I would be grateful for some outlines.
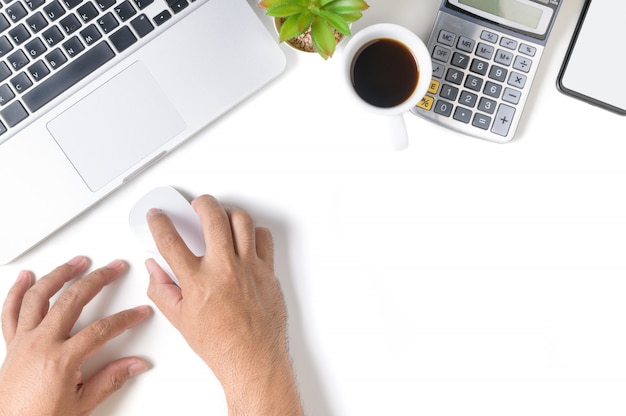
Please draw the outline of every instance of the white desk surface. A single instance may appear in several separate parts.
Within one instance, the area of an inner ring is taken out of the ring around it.
[[[289,307],[291,348],[307,413],[315,416],[412,415],[524,415],[622,415],[626,413],[626,179],[626,119],[560,94],[554,83],[584,0],[568,0],[563,4],[516,139],[509,144],[498,145],[459,135],[407,114],[410,148],[402,153],[389,150],[386,120],[363,112],[341,91],[341,49],[331,61],[288,50],[288,69],[281,78],[19,260],[0,269],[0,295],[3,299],[19,270],[29,268],[39,276],[78,253],[88,255],[97,266],[119,257],[129,261],[131,272],[110,287],[85,310],[81,323],[139,304],[149,303],[143,249],[137,244],[126,223],[131,205],[148,190],[168,183],[191,195],[207,193],[247,209],[275,234],[277,270]],[[149,322],[117,339],[90,362],[90,368],[122,355],[139,354],[151,360],[154,369],[130,382],[95,413],[99,416],[153,414],[226,415],[223,394],[215,379],[157,310]],[[353,30],[381,21],[401,23],[427,39],[440,0],[370,0],[371,8]]]

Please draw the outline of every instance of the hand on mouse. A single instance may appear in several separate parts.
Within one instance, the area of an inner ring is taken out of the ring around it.
[[[303,415],[288,350],[286,328],[287,323],[286,308],[278,282],[274,274],[273,246],[271,233],[266,228],[256,228],[249,214],[237,208],[225,209],[212,197],[205,195],[195,199],[191,204],[200,217],[207,250],[203,257],[197,257],[190,252],[176,231],[167,215],[157,209],[148,212],[148,222],[159,251],[178,278],[181,287],[176,286],[154,260],[150,259],[146,263],[150,276],[148,295],[174,326],[179,330],[191,347],[209,366],[220,381],[225,392],[230,414],[279,415]]]
[[[19,415],[32,416],[47,415],[51,416],[88,415],[105,399],[121,387],[129,378],[146,370],[147,363],[137,357],[128,357],[113,361],[87,380],[83,379],[81,368],[84,362],[112,339],[143,321],[150,313],[149,307],[145,306],[123,311],[97,321],[72,335],[71,332],[83,308],[102,288],[122,275],[126,265],[120,261],[115,261],[80,278],[61,294],[56,302],[50,307],[50,298],[62,289],[65,283],[84,274],[89,262],[83,257],[77,257],[69,262],[59,267],[35,283],[31,272],[22,271],[7,296],[1,313],[2,330],[7,347],[7,354],[0,371],[0,415],[12,416]]]

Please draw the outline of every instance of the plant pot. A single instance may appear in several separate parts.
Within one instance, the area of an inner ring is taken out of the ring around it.
[[[286,40],[285,42],[294,49],[306,52],[316,52],[313,46],[313,43],[311,37],[311,32],[310,27],[306,32],[294,38]],[[282,25],[286,18],[280,18],[276,17],[278,18],[274,18],[274,23],[278,34]],[[335,41],[337,45],[345,36],[334,29]]]

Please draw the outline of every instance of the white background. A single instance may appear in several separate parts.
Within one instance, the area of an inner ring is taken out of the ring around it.
[[[89,256],[96,267],[118,257],[129,261],[130,273],[109,287],[86,309],[79,326],[120,309],[146,303],[147,274],[143,266],[145,254],[127,227],[127,214],[137,198],[156,186],[173,185],[191,197],[205,192],[251,211],[259,225],[270,226],[275,236],[278,275],[288,302],[292,353],[307,414],[327,416],[361,415],[604,415],[626,414],[626,208],[625,119],[558,93],[555,80],[584,0],[564,1],[515,141],[501,146],[456,134],[407,113],[410,147],[401,153],[390,150],[386,120],[366,113],[350,100],[341,83],[341,48],[330,62],[285,48],[289,66],[282,77],[20,259],[0,269],[0,296],[4,297],[20,269],[30,269],[40,276],[79,253]],[[157,310],[147,323],[115,340],[88,364],[87,372],[116,357],[138,353],[152,362],[153,369],[130,382],[106,403],[95,415],[179,414],[184,415],[225,415],[224,397],[214,377]],[[380,21],[404,24],[427,41],[439,0],[370,0],[371,8],[352,30]],[[603,83],[602,73],[591,71],[590,82]],[[41,201],[42,216],[51,201]],[[610,72],[610,60],[599,65]],[[270,29],[270,19],[257,12]]]

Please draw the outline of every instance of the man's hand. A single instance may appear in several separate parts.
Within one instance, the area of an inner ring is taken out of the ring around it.
[[[148,295],[176,328],[180,331],[191,347],[209,366],[223,385],[231,414],[278,415],[301,415],[302,410],[288,351],[286,330],[287,320],[286,308],[278,282],[274,274],[273,245],[271,233],[265,228],[257,228],[247,212],[235,208],[225,209],[212,197],[204,195],[195,199],[192,204],[200,219],[207,249],[204,257],[196,257],[186,246],[167,216],[159,210],[151,210],[148,214],[148,223],[160,252],[180,281],[180,288],[174,284],[166,273],[151,258],[146,264],[151,276]]]
[[[146,370],[147,363],[136,357],[123,358],[110,363],[89,379],[84,381],[81,371],[83,363],[112,339],[143,321],[150,313],[149,307],[143,306],[120,312],[95,322],[71,336],[71,332],[83,308],[102,288],[122,275],[126,265],[120,261],[115,261],[82,277],[65,290],[50,309],[50,298],[62,289],[65,283],[84,274],[89,262],[83,257],[76,257],[36,282],[30,272],[21,272],[16,282],[9,292],[3,307],[1,320],[3,336],[7,346],[7,356],[0,370],[0,415],[49,416],[88,415],[104,400],[121,387],[129,378]]]

